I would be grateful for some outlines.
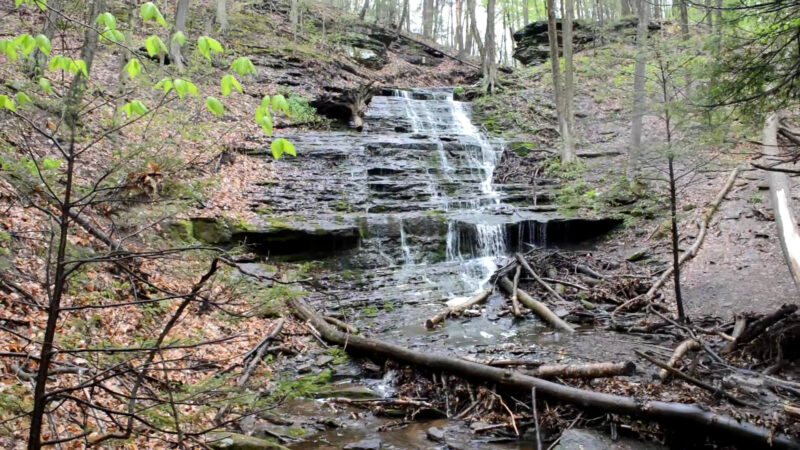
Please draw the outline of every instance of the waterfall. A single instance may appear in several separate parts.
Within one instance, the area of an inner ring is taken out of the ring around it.
[[[401,248],[405,265],[414,265],[414,258],[410,248],[407,243],[407,239],[402,218],[399,223],[401,243]]]

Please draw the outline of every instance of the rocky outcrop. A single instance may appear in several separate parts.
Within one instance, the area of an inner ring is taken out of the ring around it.
[[[376,70],[381,69],[388,61],[387,53],[390,46],[396,41],[398,37],[397,33],[382,27],[374,25],[362,24],[351,28],[338,40],[347,55],[365,67]]]
[[[549,58],[549,49],[548,26],[547,21],[542,20],[530,23],[513,34],[515,45],[513,57],[525,65],[540,64]],[[576,51],[581,51],[589,43],[606,37],[633,34],[639,20],[635,17],[620,20],[609,26],[602,27],[583,21],[575,20],[573,24],[573,43]],[[562,46],[561,27],[561,20],[557,20],[556,24],[559,46]],[[651,21],[648,26],[650,31],[659,30],[662,24]]]
[[[331,86],[325,88],[322,93],[309,104],[314,107],[319,114],[344,124],[351,124],[356,129],[360,131],[363,126],[363,117],[374,94],[371,83],[360,85],[354,88],[342,88]]]

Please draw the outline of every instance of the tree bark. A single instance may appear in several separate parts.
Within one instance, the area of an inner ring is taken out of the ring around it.
[[[629,361],[618,363],[612,363],[608,362],[602,363],[577,364],[565,365],[560,364],[546,365],[542,365],[535,369],[524,371],[526,374],[534,377],[547,379],[554,378],[579,378],[584,379],[634,375],[636,367],[634,363]]]
[[[564,104],[561,77],[557,24],[555,16],[555,0],[547,0],[548,33],[551,67],[553,89],[556,108],[559,132],[563,138],[566,132],[566,128],[564,110]]]
[[[224,34],[227,32],[229,24],[228,25],[227,8],[226,0],[216,0],[216,21],[219,26],[219,33]]]
[[[544,304],[536,300],[524,290],[517,289],[518,300],[524,304],[528,308],[535,312],[540,317],[556,328],[569,333],[573,333],[574,329],[571,325],[564,321],[555,314]],[[498,282],[499,286],[510,295],[513,295],[513,283],[507,277],[503,277]]]
[[[496,59],[495,24],[495,6],[496,0],[487,0],[487,17],[485,38],[484,43],[483,66],[484,86],[484,92],[490,93],[494,91],[496,81],[497,63]]]
[[[423,0],[423,36],[427,39],[431,39],[433,34],[434,0]]]
[[[431,329],[435,327],[435,325],[441,322],[449,316],[460,314],[467,309],[486,300],[492,292],[492,288],[488,288],[461,304],[448,307],[443,311],[426,320],[425,327]]]
[[[770,196],[781,245],[786,263],[796,287],[800,290],[800,231],[798,227],[791,194],[791,186],[788,174],[776,171],[767,171],[766,176],[770,189]],[[782,113],[774,113],[767,118],[763,132],[763,152],[767,157],[780,158],[780,149],[777,139],[777,126]]]
[[[563,142],[562,163],[569,163],[575,161],[577,158],[574,147],[574,138],[573,134],[574,116],[573,111],[574,89],[573,40],[573,28],[574,0],[564,0],[565,14],[562,20],[562,41],[565,64],[564,105],[564,113],[565,131],[562,137]]]
[[[632,128],[631,134],[632,140],[628,156],[626,175],[628,181],[633,188],[638,178],[638,165],[641,152],[642,128],[643,117],[645,113],[646,59],[646,43],[648,31],[647,27],[648,21],[648,0],[638,0],[638,20],[636,36],[636,52],[634,72],[634,88]]]
[[[326,341],[342,346],[349,352],[372,354],[435,371],[444,371],[467,378],[527,391],[535,388],[537,393],[566,403],[574,404],[581,407],[598,409],[608,413],[624,414],[667,423],[699,426],[705,431],[711,431],[740,439],[751,446],[775,449],[800,449],[800,444],[790,437],[728,416],[721,415],[687,404],[657,401],[646,401],[623,396],[596,392],[563,385],[511,371],[443,355],[415,351],[403,346],[346,334],[328,324],[302,300],[295,298],[288,301],[298,316],[312,325]]]
[[[688,11],[687,0],[680,0],[680,19],[681,33],[683,34],[684,38],[688,37],[689,32],[688,23]]]
[[[185,34],[189,7],[189,0],[178,0],[175,17],[175,21],[173,31],[173,35],[178,32],[184,32]],[[180,44],[171,39],[170,40],[170,53],[171,61],[179,72],[184,69],[184,64]]]

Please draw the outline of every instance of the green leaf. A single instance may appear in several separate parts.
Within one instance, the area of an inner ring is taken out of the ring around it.
[[[139,60],[135,58],[131,58],[128,62],[124,67],[128,74],[131,79],[135,78],[141,71],[141,64]]]
[[[24,105],[31,102],[31,100],[29,96],[20,90],[16,95],[16,100],[20,107],[24,107]]]
[[[108,29],[112,30],[116,29],[117,24],[115,16],[111,12],[106,12],[98,15],[97,21],[98,25],[105,25]]]
[[[280,94],[272,96],[271,104],[273,111],[281,111],[288,115],[289,111],[288,103],[284,96]]]
[[[57,158],[46,157],[41,160],[40,166],[41,166],[43,170],[53,170],[59,168],[61,165],[61,160]]]
[[[48,79],[41,77],[38,82],[39,85],[42,90],[48,93],[53,93],[53,92],[50,81]]]
[[[237,73],[241,76],[244,76],[248,74],[255,74],[256,70],[253,64],[249,58],[245,57],[238,57],[232,64],[231,69]]]
[[[16,112],[16,106],[13,100],[6,95],[0,95],[0,108],[3,108]]]
[[[84,60],[79,59],[77,60],[73,60],[69,61],[69,71],[70,71],[77,75],[77,74],[82,73],[88,79],[88,68]]]
[[[198,38],[198,51],[209,60],[211,59],[211,52],[222,53],[223,49],[220,43],[212,38],[206,36],[202,36]]]
[[[228,96],[231,92],[234,87],[238,92],[243,93],[242,87],[236,78],[232,75],[228,74],[223,77],[221,81],[221,91],[224,96]]]
[[[130,119],[135,115],[143,115],[148,111],[145,105],[141,101],[137,100],[134,100],[128,103],[123,106],[123,110]]]
[[[182,99],[187,93],[196,97],[198,94],[197,88],[195,84],[189,81],[181,79],[175,79],[173,83],[174,84],[174,88],[178,96]]]
[[[208,96],[205,103],[207,107],[211,112],[217,116],[221,116],[224,115],[224,106],[219,100],[212,96]]]
[[[17,58],[17,44],[13,41],[5,39],[1,39],[0,42],[0,48],[10,61],[15,61]]]
[[[182,31],[178,31],[173,34],[172,39],[171,39],[173,43],[177,43],[178,45],[183,46],[187,41],[187,39],[185,35]]]
[[[173,87],[174,86],[173,82],[169,77],[165,77],[157,83],[154,87],[154,89],[162,89],[165,94],[169,92]]]
[[[153,19],[158,11],[156,5],[151,2],[145,2],[140,8],[140,16],[144,22],[145,21]]]
[[[256,109],[255,117],[255,121],[262,129],[268,136],[271,136],[273,131],[273,124],[271,116],[269,111],[267,107],[260,107]]]
[[[33,0],[37,6],[40,10],[41,11],[45,11],[47,6],[47,1],[45,0]]]
[[[51,43],[48,37],[42,34],[38,34],[35,39],[37,46],[42,53],[49,56],[51,51]]]
[[[269,95],[265,95],[262,99],[261,105],[261,108],[267,108],[270,106],[271,98]]]
[[[36,48],[36,40],[29,34],[25,33],[15,38],[13,42],[19,47],[23,54],[28,55]]]
[[[296,151],[294,145],[289,141],[283,138],[278,138],[271,143],[271,150],[274,158],[278,159],[285,153],[296,156]]]
[[[167,48],[163,41],[156,35],[150,35],[145,41],[145,47],[149,55],[149,56],[153,57],[168,52]]]

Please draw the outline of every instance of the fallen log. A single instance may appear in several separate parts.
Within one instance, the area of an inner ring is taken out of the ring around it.
[[[731,350],[732,352],[738,346],[742,344],[746,344],[760,335],[770,327],[787,316],[794,313],[798,310],[798,306],[794,304],[784,304],[780,309],[755,321],[749,326],[745,330],[732,344],[734,344]]]
[[[272,331],[255,347],[246,354],[245,360],[254,353],[254,355],[248,364],[237,382],[237,386],[244,386],[255,368],[267,352],[268,348],[267,343],[275,338],[280,332],[285,322],[285,318],[280,318]]]
[[[448,307],[443,311],[427,319],[425,323],[426,328],[431,329],[435,327],[435,325],[441,322],[448,317],[452,315],[456,315],[461,313],[472,306],[473,306],[486,300],[492,292],[491,286],[468,300],[460,304]]]
[[[635,374],[636,367],[634,363],[630,361],[617,363],[609,362],[582,364],[564,365],[560,364],[542,365],[535,369],[524,371],[527,375],[539,378],[549,379],[554,378],[581,378],[581,379],[610,377],[619,376],[629,376]]]
[[[540,317],[555,327],[566,332],[571,333],[575,331],[573,327],[555,314],[544,304],[536,300],[524,290],[518,289],[517,292],[519,301],[534,312]],[[500,287],[508,293],[513,294],[513,284],[506,276],[499,280]]]
[[[742,315],[742,316],[737,317],[731,337],[734,339],[723,349],[723,353],[726,354],[731,352],[735,350],[737,346],[737,342],[746,328],[747,322],[747,317]]]
[[[341,346],[348,352],[367,353],[436,371],[444,371],[463,377],[526,391],[536,388],[537,395],[543,395],[556,400],[586,408],[596,408],[608,413],[622,414],[666,423],[699,426],[704,431],[713,431],[730,439],[738,439],[741,445],[749,444],[751,448],[790,449],[800,450],[800,443],[785,434],[774,433],[768,429],[724,415],[717,414],[689,404],[658,401],[645,401],[629,397],[591,391],[563,385],[512,371],[480,364],[430,352],[420,352],[398,345],[344,333],[329,324],[307,304],[299,298],[293,298],[288,301],[297,316],[313,325],[328,342]]]
[[[349,333],[354,334],[358,334],[358,329],[351,325],[347,324],[347,323],[329,315],[325,315],[325,320],[330,323]]]
[[[700,348],[700,343],[695,339],[690,338],[685,340],[677,346],[667,364],[667,365],[674,368],[678,361],[684,357],[690,350],[696,350]],[[658,376],[662,381],[666,380],[670,373],[667,369],[663,369],[659,372]]]
[[[564,300],[553,288],[540,277],[538,275],[532,268],[521,254],[517,253],[515,256],[520,265],[540,284],[552,295],[558,300],[563,302]]]

